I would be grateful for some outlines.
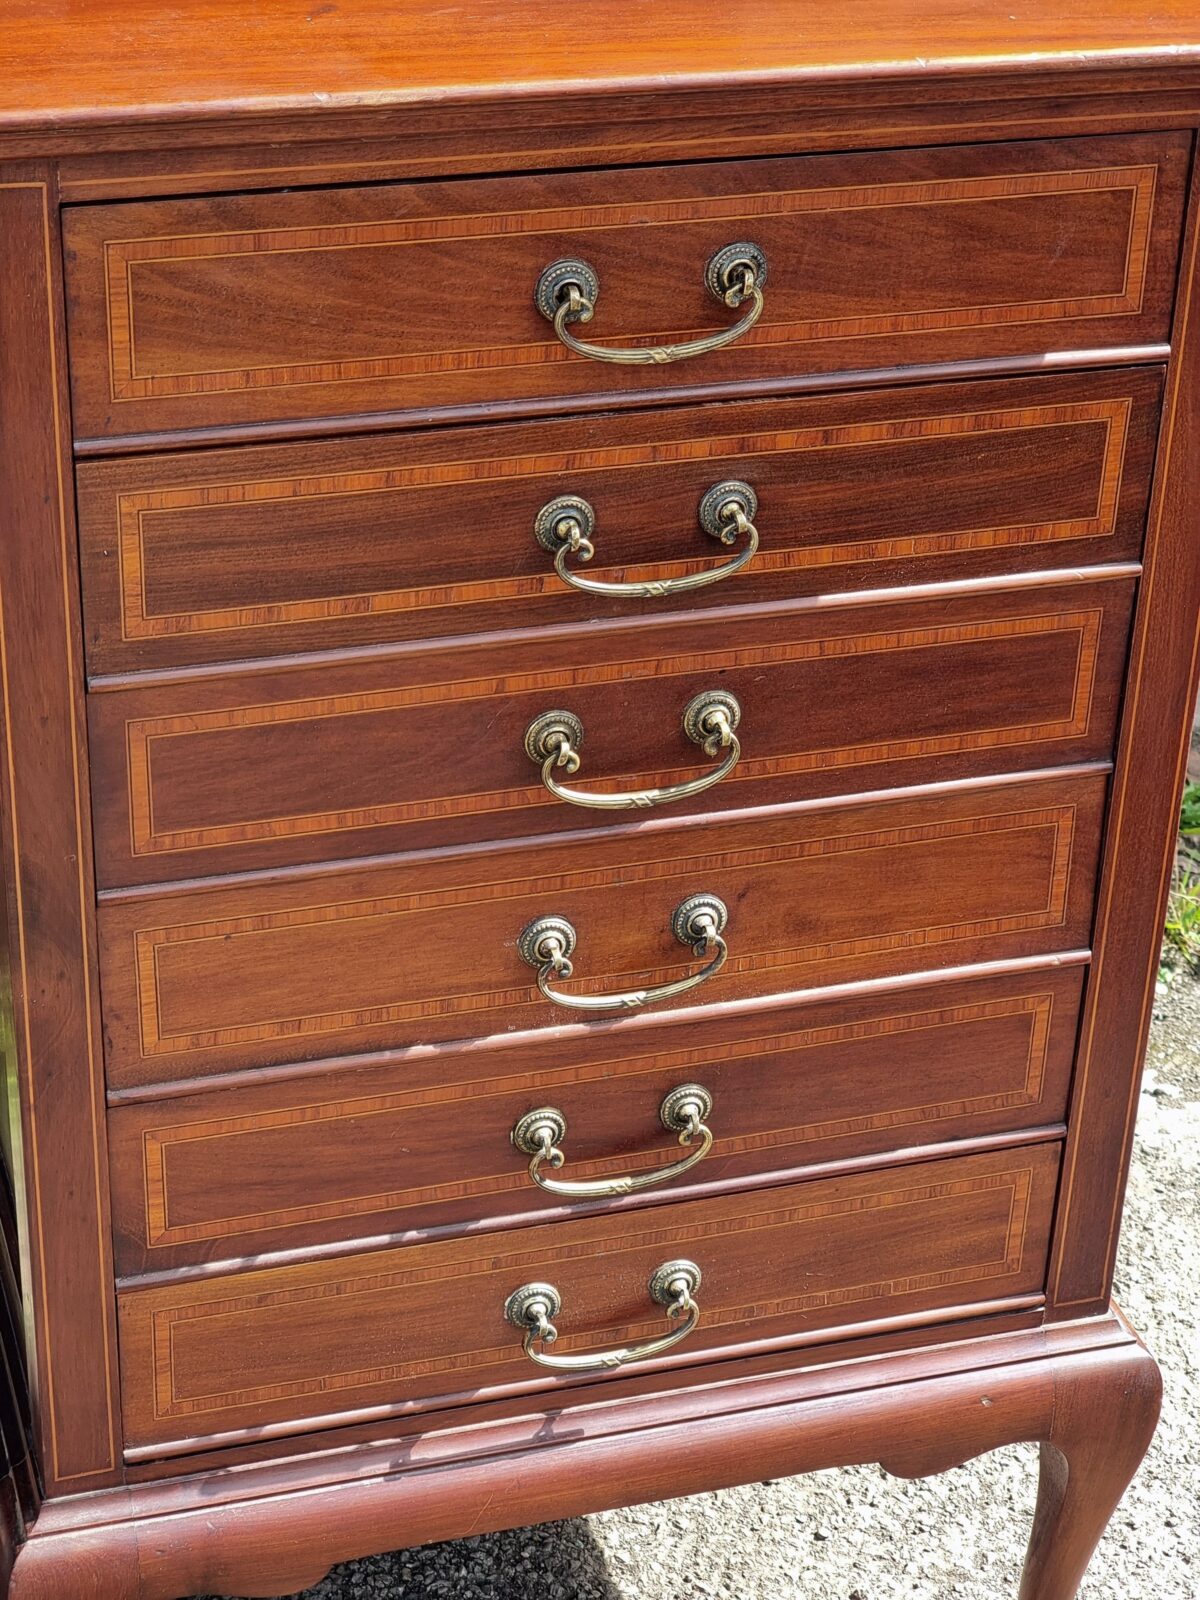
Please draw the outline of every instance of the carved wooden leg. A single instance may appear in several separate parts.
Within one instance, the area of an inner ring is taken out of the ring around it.
[[[1105,1528],[1146,1453],[1157,1423],[1161,1399],[1161,1378],[1155,1361],[1140,1345],[1118,1352],[1105,1352],[1088,1363],[1073,1361],[1055,1376],[1053,1416],[1049,1440],[1042,1442],[1038,1501],[1020,1592],[1020,1600],[1072,1600]]]

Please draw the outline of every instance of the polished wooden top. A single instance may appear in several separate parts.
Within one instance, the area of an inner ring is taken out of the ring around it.
[[[747,82],[879,78],[1009,69],[1080,71],[1112,65],[1200,66],[1200,13],[1194,0],[1156,0],[1154,7],[1130,5],[1129,0],[1033,0],[1019,8],[1004,0],[745,0],[723,7],[710,0],[593,0],[575,7],[556,0],[452,0],[434,7],[421,0],[188,0],[172,6],[153,0],[8,0],[0,42],[0,132],[142,118],[161,119],[267,111],[362,107],[533,95],[566,90],[638,90]]]

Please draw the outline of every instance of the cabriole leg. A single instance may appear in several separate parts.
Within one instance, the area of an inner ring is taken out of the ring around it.
[[[1161,1378],[1155,1361],[1138,1345],[1085,1366],[1073,1364],[1055,1379],[1054,1410],[1050,1436],[1041,1446],[1039,1493],[1020,1592],[1020,1600],[1073,1600],[1103,1532],[1144,1457],[1157,1424],[1161,1400]]]

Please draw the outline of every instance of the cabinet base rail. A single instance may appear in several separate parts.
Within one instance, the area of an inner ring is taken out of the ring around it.
[[[1157,1365],[1116,1310],[1084,1321],[990,1334],[888,1354],[855,1355],[820,1366],[736,1375],[719,1362],[685,1390],[638,1391],[604,1402],[602,1385],[570,1388],[554,1411],[505,1418],[465,1429],[451,1417],[404,1444],[384,1442],[288,1462],[264,1462],[46,1503],[16,1553],[8,1579],[8,1600],[174,1600],[182,1594],[212,1592],[272,1598],[314,1585],[336,1563],[378,1552],[731,1486],[745,1480],[748,1460],[762,1479],[877,1461],[891,1474],[913,1478],[939,1473],[1008,1443],[1041,1443],[1040,1490],[1019,1600],[1072,1600],[1102,1532],[1149,1446],[1159,1412],[1162,1385]]]

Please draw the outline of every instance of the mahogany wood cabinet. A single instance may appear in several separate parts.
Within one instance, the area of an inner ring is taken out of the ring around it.
[[[1159,1373],[1111,1301],[1113,1266],[1196,675],[1200,593],[1200,31],[1193,1],[1037,0],[1018,14],[992,0],[712,4],[459,4],[19,0],[0,34],[0,632],[5,1226],[0,1232],[0,1583],[14,1600],[141,1600],[290,1594],[364,1553],[845,1463],[929,1475],[1010,1441],[1041,1443],[1041,1482],[1022,1600],[1069,1600],[1156,1426]]]

